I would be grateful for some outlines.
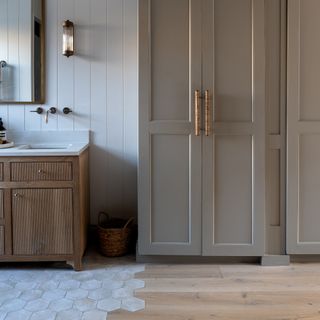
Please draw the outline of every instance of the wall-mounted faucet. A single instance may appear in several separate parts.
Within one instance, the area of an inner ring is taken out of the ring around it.
[[[52,107],[46,111],[45,122],[48,123],[49,113],[54,114],[56,114],[57,110],[55,107]]]
[[[63,109],[63,113],[67,115],[70,113],[72,113],[72,110],[68,107],[64,107]]]
[[[35,110],[29,111],[32,112],[39,114],[39,115],[43,113],[44,109],[43,111],[43,108],[39,107]]]

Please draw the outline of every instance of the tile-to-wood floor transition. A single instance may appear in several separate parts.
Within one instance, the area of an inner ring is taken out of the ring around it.
[[[78,273],[66,268],[65,264],[42,264],[31,265],[26,264],[0,265],[0,320],[106,320],[178,320],[208,320],[212,319],[231,320],[320,320],[320,263],[293,264],[286,267],[263,267],[259,265],[245,264],[215,265],[163,265],[151,264],[146,265],[136,264],[133,257],[128,257],[113,259],[103,257],[90,251],[84,262],[85,271]]]
[[[63,263],[31,264],[16,264],[6,265],[0,264],[0,320],[106,320],[109,312],[115,310],[122,309],[132,313],[145,307],[144,301],[134,297],[134,290],[144,287],[144,280],[134,279],[135,273],[144,270],[144,265],[136,264],[133,258],[108,259],[92,251],[84,258],[84,272],[75,272]]]
[[[146,265],[146,271],[136,274],[136,278],[145,280],[145,288],[137,290],[135,296],[146,301],[146,309],[132,314],[122,310],[112,312],[107,319],[114,320],[209,320],[213,319],[228,320],[320,320],[320,263],[295,264],[285,267],[262,267],[258,265],[165,265]]]

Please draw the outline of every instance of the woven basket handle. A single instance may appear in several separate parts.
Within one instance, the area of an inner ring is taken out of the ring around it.
[[[105,217],[107,221],[110,219],[110,218],[108,214],[104,212],[100,212],[98,216],[98,225],[101,226],[101,218],[104,217]]]
[[[134,221],[134,219],[132,216],[126,223],[124,227],[122,228],[125,229]]]

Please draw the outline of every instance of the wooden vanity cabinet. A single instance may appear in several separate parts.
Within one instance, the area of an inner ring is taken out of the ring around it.
[[[66,261],[74,266],[74,270],[81,270],[81,261],[86,247],[87,233],[87,227],[89,219],[89,187],[88,164],[88,149],[79,156],[63,157],[1,157],[0,162],[0,261]]]

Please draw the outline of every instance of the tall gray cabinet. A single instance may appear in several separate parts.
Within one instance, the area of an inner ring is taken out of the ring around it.
[[[288,0],[288,92],[287,115],[288,134],[287,143],[288,158],[287,177],[287,251],[291,254],[320,254],[320,132],[320,92],[319,88],[320,80],[320,64],[319,60],[320,52],[319,32],[320,28],[320,1],[314,0],[307,1],[303,0]]]
[[[139,202],[139,255],[260,256],[264,254],[265,186],[265,25],[264,21],[265,9],[264,0],[139,0]]]

